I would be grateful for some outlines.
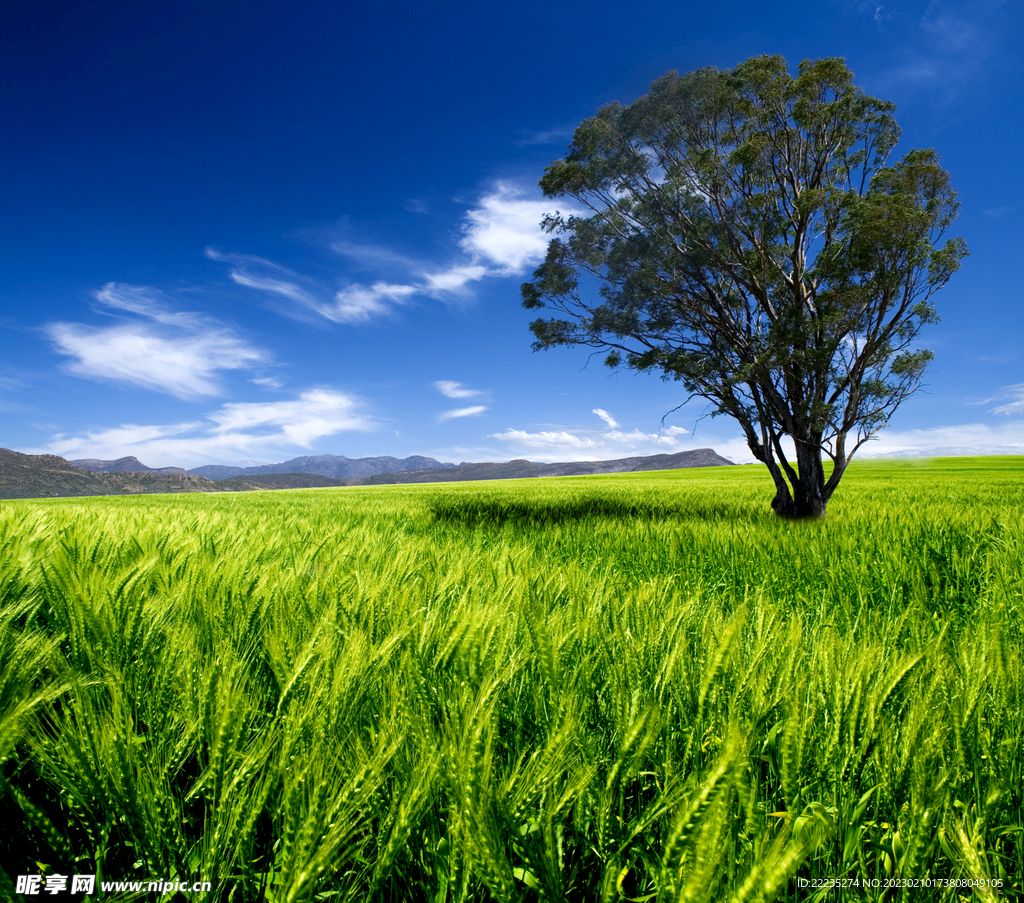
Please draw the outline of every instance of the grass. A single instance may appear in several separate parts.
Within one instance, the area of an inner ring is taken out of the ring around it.
[[[240,901],[829,900],[992,900],[1024,893],[1024,459],[861,462],[850,469],[824,523],[793,525],[769,514],[770,480],[756,467],[492,483],[6,502],[0,520],[0,805],[7,830],[0,842],[0,896],[14,898],[14,875],[40,873],[211,880],[215,899]],[[903,879],[974,883],[975,887],[885,887]],[[814,888],[823,879],[857,880],[861,886]]]

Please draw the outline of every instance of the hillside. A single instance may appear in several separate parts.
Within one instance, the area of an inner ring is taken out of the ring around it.
[[[95,472],[73,465],[62,457],[51,455],[26,455],[6,449],[0,449],[0,499],[117,495],[150,493],[219,491],[217,485],[209,480],[186,473],[124,472],[111,473]]]

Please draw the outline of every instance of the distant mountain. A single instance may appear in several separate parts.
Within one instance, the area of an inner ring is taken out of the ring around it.
[[[272,474],[303,473],[344,480],[357,480],[380,474],[388,474],[413,470],[450,468],[456,465],[441,462],[429,457],[415,456],[399,459],[389,456],[368,457],[353,459],[342,456],[326,454],[300,457],[276,464],[247,467],[220,465],[208,465],[190,469],[188,473],[205,477],[216,481],[237,477]]]
[[[541,464],[519,459],[501,463],[470,463],[439,470],[435,469],[376,475],[359,482],[365,485],[546,477],[608,473],[620,473],[698,467],[723,466],[734,464],[708,447],[667,455],[641,456],[602,461]]]
[[[151,468],[143,464],[135,456],[128,456],[111,461],[95,459],[82,459],[72,460],[67,463],[76,467],[93,472],[121,473],[188,474],[186,469],[178,467]]]
[[[218,485],[212,481],[183,472],[167,473],[126,471],[113,473],[91,471],[71,464],[62,457],[51,455],[26,455],[6,449],[0,449],[0,499],[117,495],[150,493],[219,491]]]

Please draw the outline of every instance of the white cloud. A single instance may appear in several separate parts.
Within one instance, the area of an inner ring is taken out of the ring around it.
[[[468,407],[446,411],[439,415],[439,422],[443,422],[451,419],[478,415],[489,409],[484,405],[477,405]]]
[[[465,387],[462,383],[456,381],[444,380],[434,382],[434,386],[445,396],[451,398],[467,398],[487,394],[479,390],[476,390]]]
[[[243,430],[265,427],[279,427],[278,437],[283,442],[308,448],[318,438],[347,430],[366,429],[366,420],[355,413],[358,406],[356,400],[350,396],[326,389],[313,389],[302,393],[298,399],[263,403],[229,403],[207,417],[217,424],[215,432],[221,434],[240,434]]]
[[[192,312],[177,312],[167,309],[158,293],[148,288],[110,283],[94,295],[107,308],[128,312],[142,318],[107,327],[94,327],[83,324],[59,322],[48,324],[46,330],[57,351],[74,359],[67,367],[70,372],[86,378],[124,382],[187,399],[221,392],[216,377],[218,371],[244,368],[269,360],[267,353],[248,344],[228,328],[210,318]]]
[[[435,296],[462,293],[469,283],[488,277],[507,277],[521,274],[544,259],[550,238],[539,225],[544,217],[553,211],[549,200],[524,197],[522,191],[506,183],[498,183],[490,193],[484,195],[465,215],[459,247],[473,258],[469,264],[457,264],[439,272],[424,272],[420,275],[425,280],[424,291]]]
[[[433,273],[424,273],[425,284],[421,289],[426,293],[437,296],[446,293],[461,293],[468,283],[478,281],[490,274],[486,267],[476,264],[456,265],[446,270]]]
[[[683,450],[673,439],[688,433],[681,427],[667,427],[660,436],[656,433],[563,429],[532,431],[511,429],[487,437],[515,450],[512,455],[545,462],[558,461],[608,460],[623,457],[671,453]],[[975,424],[900,431],[883,430],[878,437],[862,446],[854,458],[983,455],[1024,455],[1024,421],[1004,422],[995,427]],[[707,447],[737,464],[757,464],[742,435],[726,433],[706,435],[702,433],[685,443],[685,448]],[[453,460],[507,460],[509,453],[500,449],[456,447],[432,450],[431,454]],[[790,440],[783,440],[792,461],[793,448]]]
[[[543,450],[550,452],[562,451],[573,452],[583,449],[595,449],[603,447],[603,443],[593,438],[584,437],[564,430],[531,432],[522,430],[509,429],[501,433],[492,434],[491,437],[518,447]],[[583,459],[588,460],[596,459],[594,455],[588,455]]]
[[[512,429],[489,436],[521,450],[542,451],[544,460],[596,460],[643,455],[673,453],[681,450],[679,437],[689,432],[683,428],[673,426],[661,431],[648,433],[638,429],[623,431],[617,428],[619,424],[601,408],[593,410],[607,422],[610,428],[603,430],[577,429],[542,430],[534,432]]]
[[[394,305],[403,303],[407,299],[419,292],[416,286],[377,282],[371,286],[351,285],[337,292],[333,304],[318,306],[316,310],[329,320],[347,323],[363,322],[378,316],[391,313]]]
[[[312,280],[305,279],[270,261],[250,255],[226,254],[207,248],[207,257],[230,265],[233,282],[292,302],[281,312],[297,318],[311,313],[335,323],[359,323],[393,313],[396,307],[409,302],[415,295],[444,299],[465,296],[469,285],[489,277],[517,276],[544,260],[549,238],[539,224],[553,209],[550,201],[526,193],[507,183],[497,183],[491,191],[483,195],[464,215],[458,247],[468,256],[440,270],[385,247],[345,240],[334,240],[331,247],[361,268],[389,272],[392,280],[396,270],[408,274],[407,281],[398,282],[382,279],[371,284],[353,283],[336,292],[332,300],[326,300],[327,291]],[[576,209],[563,205],[567,214]]]
[[[231,278],[237,284],[286,299],[291,305],[281,310],[287,315],[304,319],[311,313],[334,323],[359,323],[392,313],[395,306],[424,291],[422,286],[377,281],[371,285],[351,284],[339,290],[328,300],[324,289],[308,280],[310,287],[300,286],[300,277],[272,262],[249,255],[229,255],[207,249],[206,254],[211,259],[232,264]],[[409,263],[407,259],[378,247],[337,241],[333,247],[341,253],[375,265]],[[279,273],[287,274],[291,279],[280,278]],[[260,269],[272,271],[259,273]]]
[[[994,426],[979,423],[900,431],[883,431],[873,440],[863,445],[856,455],[867,457],[894,456],[943,456],[1005,454],[1024,454],[1024,422],[1012,421]]]
[[[317,439],[347,431],[366,431],[376,428],[376,422],[359,412],[360,402],[353,396],[328,389],[310,389],[293,400],[268,403],[229,403],[207,415],[205,421],[158,425],[122,425],[111,429],[92,431],[80,436],[56,436],[43,448],[26,450],[29,454],[50,453],[74,459],[91,457],[108,460],[132,454],[149,466],[192,466],[211,462],[245,464],[268,458],[278,458],[289,450],[309,449]]]
[[[449,398],[458,399],[471,398],[488,394],[480,390],[471,389],[456,381],[446,380],[433,382],[439,392]],[[438,423],[457,418],[476,416],[489,409],[486,405],[479,404],[471,406],[442,412],[438,417]]]
[[[1010,397],[1015,400],[992,409],[992,413],[1009,415],[1012,414],[1024,414],[1024,383],[1004,387],[1003,394],[999,397]]]
[[[476,258],[483,258],[496,268],[492,272],[496,275],[513,275],[541,262],[546,254],[549,238],[540,226],[542,219],[553,210],[550,200],[524,198],[521,191],[505,183],[498,183],[493,191],[481,198],[476,207],[467,212],[460,246]]]

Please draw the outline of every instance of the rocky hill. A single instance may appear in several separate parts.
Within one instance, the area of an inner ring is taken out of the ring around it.
[[[0,449],[0,499],[114,495],[149,493],[218,491],[218,485],[209,480],[191,475],[183,471],[175,473],[134,472],[95,472],[73,465],[62,457],[51,455],[26,455],[6,449]]]
[[[123,473],[185,474],[189,472],[185,469],[180,467],[151,468],[143,464],[134,456],[128,456],[113,460],[87,459],[70,460],[68,463],[73,466],[93,472]]]

